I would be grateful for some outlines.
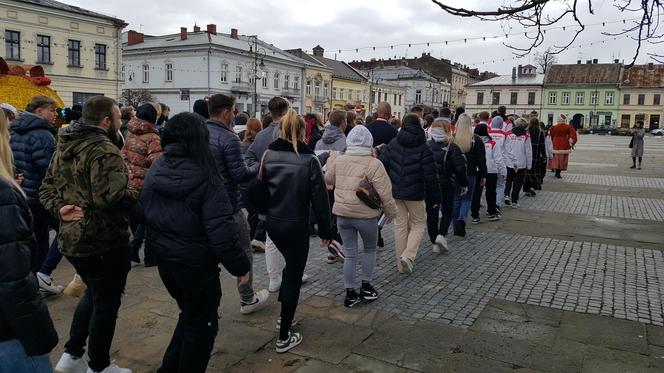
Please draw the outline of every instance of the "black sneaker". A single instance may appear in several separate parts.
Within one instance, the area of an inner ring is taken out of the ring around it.
[[[511,205],[511,199],[508,197],[506,197],[504,201],[504,205],[509,206]]]
[[[461,220],[459,221],[457,221],[454,225],[454,235],[456,236],[465,237],[466,233],[465,228],[465,222]]]
[[[382,236],[379,235],[377,242],[377,246],[382,248],[383,246],[384,248],[384,242]]]
[[[499,218],[500,217],[502,216],[502,212],[500,208],[498,207],[496,207],[496,214]]]
[[[489,221],[496,221],[500,220],[500,217],[496,214],[492,215],[489,215],[488,218]]]
[[[376,299],[378,298],[378,294],[376,290],[368,283],[362,283],[362,286],[360,290],[360,296],[363,300],[367,301],[371,301]]]
[[[473,218],[472,221],[473,224],[478,224],[480,223],[480,219],[478,216],[477,218]]]
[[[302,337],[301,333],[289,331],[288,338],[285,340],[277,339],[276,344],[276,353],[284,353],[297,346],[302,342]]]
[[[344,306],[347,308],[351,308],[362,301],[362,299],[355,289],[351,289],[347,290],[346,295],[344,302]]]

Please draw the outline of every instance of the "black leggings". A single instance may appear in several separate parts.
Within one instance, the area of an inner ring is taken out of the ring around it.
[[[282,282],[278,299],[281,303],[281,326],[279,339],[286,340],[294,317],[299,299],[302,282],[302,278],[307,261],[309,248],[308,222],[294,222],[278,220],[274,220],[268,217],[266,221],[266,227],[268,235],[285,258],[285,266],[282,273]]]
[[[484,188],[480,184],[481,178],[476,178],[476,183],[471,208],[471,216],[474,218],[479,218],[479,213],[482,193],[485,187],[486,189],[486,193],[487,211],[489,215],[496,215],[496,191],[498,174],[493,173],[487,174]]]
[[[637,157],[632,157],[634,165],[635,164],[636,164]],[[638,157],[638,161],[640,165],[642,162],[642,157]]]
[[[440,185],[442,193],[442,201],[441,206],[434,208],[428,205],[426,209],[427,217],[427,229],[431,242],[434,243],[437,235],[446,236],[453,217],[454,189],[451,181],[447,182],[442,181]],[[442,218],[439,218],[439,210],[442,206]]]

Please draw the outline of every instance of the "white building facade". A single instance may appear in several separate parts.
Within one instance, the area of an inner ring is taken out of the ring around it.
[[[538,74],[535,67],[530,65],[514,67],[512,75],[505,75],[479,82],[466,87],[467,93],[465,111],[470,114],[475,114],[482,111],[493,112],[500,106],[505,106],[508,114],[516,114],[521,115],[536,111],[541,115],[542,109],[542,97],[544,78],[544,74]]]
[[[467,93],[466,88],[469,84],[469,77],[467,71],[459,64],[455,64],[452,68],[451,81],[451,99],[450,106],[453,108],[466,106],[466,99]]]
[[[440,80],[422,70],[419,70],[404,66],[387,66],[389,67],[375,68],[370,71],[370,74],[373,78],[389,82],[389,84],[399,86],[404,88],[406,93],[403,103],[405,113],[409,112],[412,107],[416,105],[428,106],[436,110],[442,108],[444,102],[449,102],[451,84]]]
[[[180,33],[160,36],[148,36],[132,31],[126,34],[123,53],[124,63],[122,69],[123,89],[148,90],[155,100],[168,105],[173,113],[192,110],[194,101],[219,93],[235,96],[237,110],[259,115],[267,112],[267,103],[272,97],[281,96],[288,99],[295,110],[300,113],[302,107],[303,87],[305,64],[303,60],[251,36],[239,35],[236,29],[232,29],[230,34],[217,33],[215,24],[209,24],[204,32],[195,26],[193,33],[182,27]],[[254,93],[258,103],[254,106]]]

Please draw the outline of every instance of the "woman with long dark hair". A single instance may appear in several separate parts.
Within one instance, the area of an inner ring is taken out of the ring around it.
[[[308,224],[311,205],[318,224],[318,234],[322,241],[321,246],[326,248],[332,238],[330,205],[320,162],[313,152],[304,142],[306,130],[306,123],[293,109],[289,109],[281,120],[280,137],[270,144],[268,150],[263,157],[263,181],[267,186],[270,196],[266,214],[266,226],[268,234],[285,259],[286,264],[283,270],[279,299],[281,303],[281,317],[279,323],[280,330],[276,345],[276,351],[281,354],[300,344],[302,340],[301,334],[290,330],[297,305],[309,248]]]
[[[240,277],[240,283],[247,283],[250,263],[243,250],[236,245],[232,207],[209,148],[209,133],[202,117],[192,113],[182,113],[170,118],[164,128],[162,142],[165,152],[150,168],[140,196],[140,202],[148,229],[148,243],[155,252],[160,276],[169,293],[176,301],[181,311],[174,334],[165,354],[160,372],[205,372],[218,330],[218,309],[221,297],[219,262],[234,276]]]

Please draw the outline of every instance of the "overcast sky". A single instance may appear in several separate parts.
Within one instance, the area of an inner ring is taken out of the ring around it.
[[[132,29],[154,35],[177,33],[182,25],[192,29],[195,22],[204,29],[207,23],[216,23],[218,32],[229,33],[231,28],[238,28],[240,34],[258,34],[261,39],[282,49],[299,48],[310,51],[317,43],[326,49],[326,57],[341,59],[347,61],[357,59],[414,57],[426,52],[474,67],[508,75],[513,65],[533,63],[531,56],[516,60],[512,51],[501,43],[508,42],[527,47],[530,43],[522,33],[527,30],[517,23],[504,24],[450,16],[428,0],[247,0],[240,1],[185,0],[140,1],[140,8],[136,0],[61,0],[68,3],[123,19],[130,25],[124,30]],[[558,58],[560,63],[574,63],[579,59],[585,60],[596,58],[601,62],[610,62],[617,58],[629,63],[634,55],[636,42],[624,36],[616,40],[601,33],[620,31],[624,24],[610,22],[635,18],[635,13],[620,13],[613,5],[615,0],[593,0],[596,15],[590,15],[585,8],[579,16],[587,25],[607,22],[606,26],[589,26],[573,45],[582,45],[563,52]],[[549,30],[540,51],[549,46],[567,44],[571,39],[574,27],[563,30]],[[462,5],[467,8],[493,9],[512,0],[447,0],[447,4]],[[636,63],[649,62],[648,52],[655,53],[656,45],[645,45]],[[450,42],[446,45],[433,43],[486,36],[488,41]],[[429,46],[408,46],[389,48],[393,44],[432,42]],[[343,51],[339,54],[338,50],[360,48],[374,45],[377,50]],[[507,38],[492,39],[488,37],[507,33],[520,33]],[[559,22],[559,27],[575,24],[570,17]]]

